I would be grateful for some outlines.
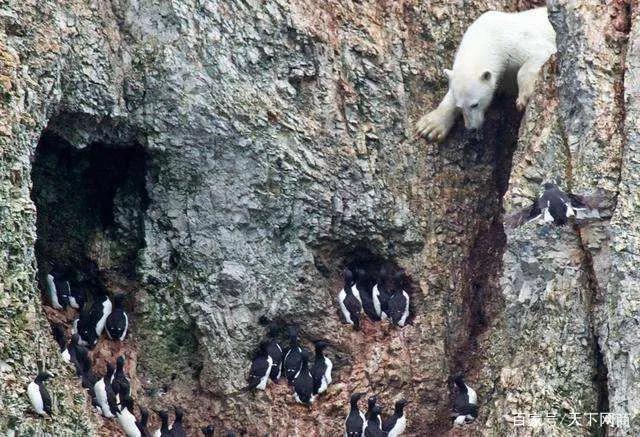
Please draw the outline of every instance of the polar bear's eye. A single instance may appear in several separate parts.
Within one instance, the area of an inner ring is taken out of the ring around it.
[[[478,103],[475,103],[469,106],[471,107],[469,108],[474,109],[478,107]]]

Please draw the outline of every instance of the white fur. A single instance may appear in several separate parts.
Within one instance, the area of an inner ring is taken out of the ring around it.
[[[554,30],[549,21],[546,7],[515,13],[507,13],[495,11],[485,12],[467,29],[456,53],[452,71],[445,71],[449,79],[449,89],[438,108],[422,117],[417,124],[417,129],[420,134],[431,140],[442,141],[448,134],[458,115],[462,112],[466,129],[479,129],[483,124],[485,111],[489,106],[499,84],[508,84],[508,80],[501,80],[507,76],[517,76],[518,96],[516,102],[518,109],[523,110],[534,90],[535,82],[542,66],[556,50]]]
[[[33,407],[36,413],[44,417],[47,413],[44,410],[44,403],[40,393],[39,387],[37,383],[32,381],[28,386],[27,390],[28,396]]]
[[[403,416],[399,418],[398,419],[395,424],[393,428],[388,432],[387,437],[398,437],[405,431],[406,427],[406,417],[403,413]]]
[[[139,430],[136,425],[136,419],[134,415],[125,407],[122,411],[116,414],[117,421],[118,421],[122,429],[128,437],[141,437],[141,434]]]
[[[93,388],[96,400],[101,410],[103,416],[108,418],[112,418],[114,417],[109,407],[107,399],[107,395],[104,381],[103,377],[95,383]]]
[[[63,308],[58,299],[57,294],[57,289],[54,281],[54,277],[49,273],[46,278],[47,288],[48,294],[52,305],[55,309],[62,310]]]
[[[402,291],[404,297],[406,301],[405,308],[402,316],[398,323],[398,326],[403,327],[405,326],[407,319],[409,315],[409,297],[405,290]]]

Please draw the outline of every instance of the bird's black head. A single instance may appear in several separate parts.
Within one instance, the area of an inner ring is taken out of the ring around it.
[[[159,416],[163,423],[167,423],[169,418],[168,412],[164,410],[160,410],[160,411],[154,409],[154,412]]]
[[[267,332],[268,330],[268,335],[273,338],[278,336],[280,332],[280,327],[278,323],[274,322],[270,322],[268,325]]]
[[[544,190],[550,190],[557,189],[557,187],[554,183],[548,182],[546,182],[542,184]]]
[[[115,295],[114,294],[113,301],[114,303],[114,307],[118,308],[122,308],[123,305],[126,297],[126,294],[124,293],[119,293]]]
[[[260,342],[257,349],[255,353],[256,356],[266,355],[268,352],[269,341],[265,341],[267,340]]]
[[[465,383],[465,379],[463,374],[456,374],[453,379],[455,384],[458,386],[463,386]]]
[[[402,268],[393,275],[393,285],[395,290],[403,290],[405,289],[406,281],[406,273]]]
[[[116,363],[117,369],[122,370],[124,367],[125,362],[125,358],[124,355],[122,355],[117,358]]]
[[[409,403],[407,400],[403,399],[396,401],[395,406],[395,412],[402,415],[404,407]]]
[[[374,396],[369,397],[368,402],[368,410],[371,411],[375,406],[377,402],[377,395],[372,395]]]
[[[54,337],[56,341],[62,349],[64,347],[66,342],[64,329],[62,325],[58,323],[54,323],[52,326],[52,332]]]
[[[43,372],[39,372],[35,379],[35,382],[43,382],[55,376],[54,374],[48,371],[41,371]]]
[[[297,339],[300,329],[299,325],[295,324],[294,324],[287,326],[287,333],[290,339],[293,340]]]
[[[106,376],[110,378],[113,374],[115,370],[112,364],[111,363],[107,363],[106,366]]]
[[[357,402],[363,397],[366,395],[366,392],[356,392],[351,395],[350,400],[352,402]]]
[[[181,422],[183,418],[184,414],[184,410],[182,408],[178,406],[174,406],[175,418],[175,420]]]
[[[345,268],[343,272],[343,278],[345,286],[345,288],[349,288],[353,286],[355,283],[355,281],[353,273],[350,269],[346,268]]]
[[[303,363],[308,363],[311,357],[311,352],[306,348],[302,348],[302,359]]]
[[[215,427],[213,425],[209,424],[208,426],[200,428],[204,436],[207,437],[213,437],[215,431]]]
[[[327,341],[323,340],[319,340],[314,343],[314,344],[316,351],[324,351],[329,345],[329,343]]]
[[[142,425],[146,426],[146,425],[148,422],[149,412],[146,408],[139,406],[140,414],[141,418],[140,421]]]

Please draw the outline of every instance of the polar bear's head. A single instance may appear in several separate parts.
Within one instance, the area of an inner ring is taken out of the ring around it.
[[[449,87],[452,93],[456,107],[462,112],[465,128],[470,129],[478,129],[483,125],[485,113],[492,100],[496,86],[495,74],[487,70],[476,73],[474,72],[444,70],[449,79]]]

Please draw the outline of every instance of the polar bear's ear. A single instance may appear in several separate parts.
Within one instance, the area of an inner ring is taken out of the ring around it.
[[[452,80],[452,76],[453,74],[452,70],[448,69],[444,69],[444,72],[450,82]]]
[[[489,81],[491,78],[491,73],[490,71],[486,71],[482,73],[481,78],[482,81]]]

